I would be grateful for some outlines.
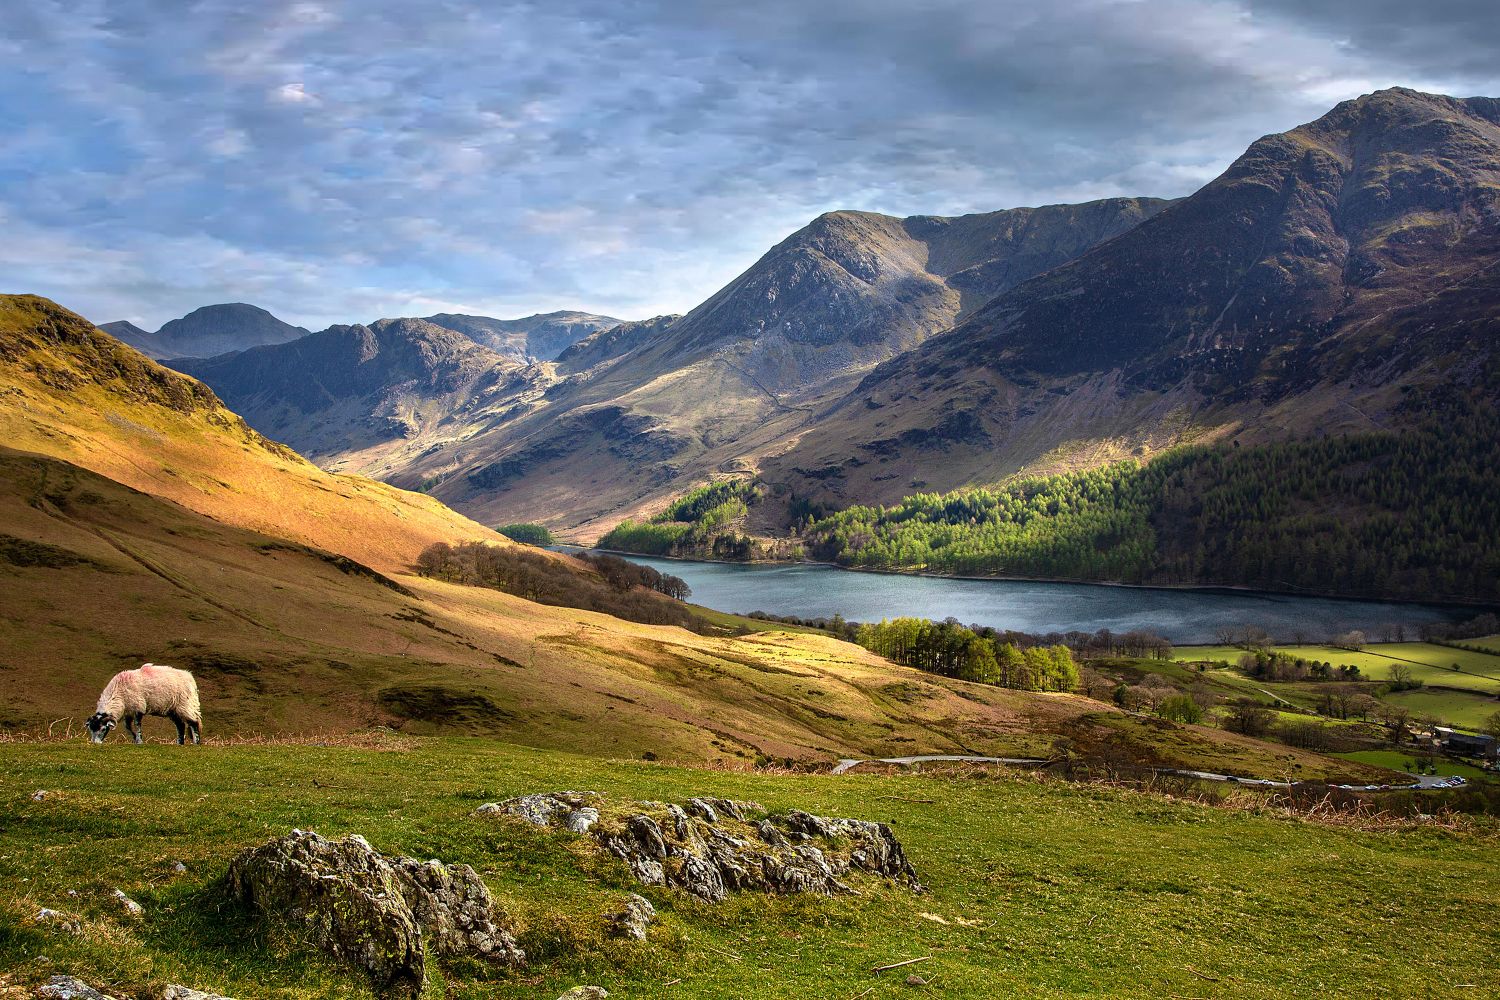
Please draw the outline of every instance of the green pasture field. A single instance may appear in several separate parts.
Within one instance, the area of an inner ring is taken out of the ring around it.
[[[1121,788],[1069,784],[1008,773],[976,776],[749,773],[592,759],[471,739],[434,737],[379,750],[335,746],[0,744],[0,990],[28,992],[53,973],[70,973],[133,998],[175,982],[244,999],[370,997],[362,978],[268,936],[223,898],[218,882],[234,852],[301,826],[330,835],[360,833],[381,850],[474,865],[494,891],[532,959],[526,969],[508,973],[465,964],[435,976],[425,997],[553,999],[573,985],[595,984],[628,998],[895,998],[929,994],[958,998],[1184,997],[1245,998],[1500,995],[1500,867],[1493,863],[1499,831],[1483,818],[1457,828],[1327,825],[1272,812],[1209,806]],[[593,789],[614,797],[681,801],[694,794],[758,800],[766,806],[890,822],[930,891],[920,895],[866,878],[853,879],[858,894],[838,898],[737,895],[717,906],[633,882],[624,866],[569,835],[471,816],[479,803],[559,787]],[[639,889],[662,913],[645,944],[608,938],[603,917]],[[41,905],[88,917],[81,936],[51,934],[30,922]],[[143,922],[111,917],[103,897],[116,886],[145,905]],[[882,976],[871,969],[914,957],[926,961]]]

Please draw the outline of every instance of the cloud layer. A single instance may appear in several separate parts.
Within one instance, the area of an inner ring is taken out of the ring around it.
[[[546,3],[390,0],[21,0],[0,43],[0,276],[5,290],[43,292],[101,322],[126,317],[150,328],[209,301],[252,301],[306,327],[442,310],[508,315],[569,306],[634,317],[692,306],[817,212],[838,208],[942,215],[1123,194],[1184,195],[1223,169],[1253,138],[1313,119],[1337,101],[1395,83],[1451,93],[1500,95],[1500,41],[1490,0],[1417,5],[1393,0],[1069,0],[1057,3],[933,0],[552,0]]]

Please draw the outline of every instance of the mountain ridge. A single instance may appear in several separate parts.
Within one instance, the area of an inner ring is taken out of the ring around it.
[[[100,328],[157,360],[185,357],[207,357],[258,346],[288,342],[308,334],[309,330],[283,322],[261,307],[245,303],[221,303],[197,308],[180,318],[169,321],[152,334],[131,323],[122,320],[104,324]]]

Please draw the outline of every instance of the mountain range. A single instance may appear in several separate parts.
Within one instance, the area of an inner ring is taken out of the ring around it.
[[[917,491],[997,483],[1017,474],[1087,468],[1192,442],[1258,442],[1404,427],[1417,417],[1406,404],[1413,390],[1435,387],[1489,404],[1496,402],[1495,325],[1500,309],[1500,106],[1491,98],[1457,99],[1394,88],[1341,104],[1315,122],[1258,140],[1220,176],[1185,200],[1126,198],[953,217],[828,212],[781,242],[726,287],[686,314],[599,328],[547,359],[524,365],[494,349],[501,333],[455,317],[433,316],[473,342],[439,347],[430,324],[386,321],[380,333],[284,343],[181,366],[213,386],[256,427],[329,465],[422,489],[488,524],[533,519],[587,542],[625,517],[651,513],[691,486],[725,475],[757,475],[785,495],[830,506],[893,501]],[[771,510],[765,530],[786,527]]]

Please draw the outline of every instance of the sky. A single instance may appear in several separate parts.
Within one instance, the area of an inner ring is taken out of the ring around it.
[[[1491,0],[1026,0],[548,0],[539,4],[475,0],[7,0],[0,42],[0,291],[43,293],[99,323],[126,318],[150,330],[203,304],[246,300],[306,328],[444,311],[508,317],[572,307],[630,319],[691,308],[816,214],[839,208],[910,214],[952,214],[1125,195],[1184,196],[1222,171],[1253,139],[1315,119],[1339,101],[1395,84],[1461,96],[1500,96],[1500,23]]]

